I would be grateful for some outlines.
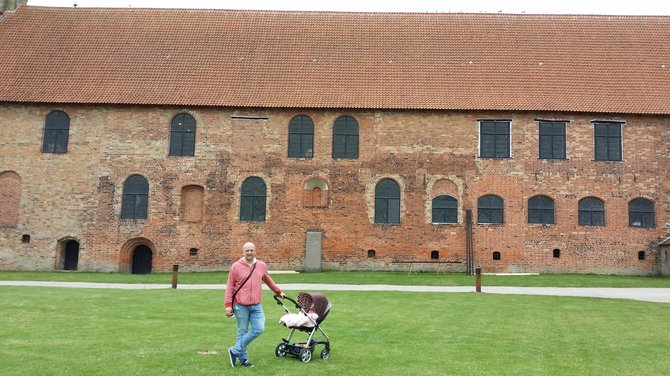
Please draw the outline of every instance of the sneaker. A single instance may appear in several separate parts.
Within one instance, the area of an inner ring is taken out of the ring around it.
[[[245,367],[252,368],[250,367],[255,367],[253,366],[255,365],[247,360],[243,360],[245,361],[241,361],[240,364],[241,365]]]
[[[229,350],[228,348],[228,353],[231,366],[234,367],[237,360],[237,357],[233,352],[231,347]]]

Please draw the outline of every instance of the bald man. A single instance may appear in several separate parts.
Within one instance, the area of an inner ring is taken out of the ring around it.
[[[228,277],[225,298],[225,309],[228,316],[235,315],[237,323],[237,337],[235,345],[228,350],[231,367],[235,367],[238,360],[241,366],[250,367],[255,366],[248,359],[247,346],[265,330],[265,318],[263,308],[261,304],[262,296],[262,281],[276,294],[283,298],[285,295],[268,274],[267,266],[264,262],[256,259],[256,246],[249,241],[243,245],[243,257],[237,261],[231,266]]]

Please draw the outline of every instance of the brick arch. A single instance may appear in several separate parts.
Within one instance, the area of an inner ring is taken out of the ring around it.
[[[311,177],[306,179],[305,180],[303,186],[304,190],[303,195],[303,206],[316,207],[323,207],[328,206],[329,190],[329,185],[325,180],[319,177]]]
[[[202,186],[194,185],[188,185],[181,188],[181,217],[182,221],[191,222],[199,222],[203,220],[204,197],[204,189]]]
[[[138,237],[127,240],[122,246],[120,251],[119,260],[119,272],[124,273],[130,273],[132,266],[132,258],[133,252],[137,247],[142,245],[146,246],[151,250],[153,257],[157,257],[158,255],[157,249],[155,245],[151,240],[142,237]],[[154,262],[154,266],[158,263]]]
[[[67,248],[68,243],[73,242],[77,243],[78,252],[81,252],[80,246],[81,242],[80,238],[73,236],[65,236],[57,240],[57,247],[55,261],[55,270],[63,270],[64,268],[65,259]]]
[[[19,214],[21,190],[21,178],[15,171],[5,171],[0,174],[0,227],[16,227],[19,219]]]

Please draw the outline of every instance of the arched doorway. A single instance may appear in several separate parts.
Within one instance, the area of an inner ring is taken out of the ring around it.
[[[68,240],[63,246],[63,270],[76,271],[78,266],[79,248],[79,242],[72,240]]]
[[[148,246],[144,245],[139,245],[133,250],[132,259],[132,265],[131,269],[133,274],[150,274],[152,270],[152,251]]]

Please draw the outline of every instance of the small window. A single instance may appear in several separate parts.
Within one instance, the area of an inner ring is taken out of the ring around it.
[[[148,181],[143,177],[139,175],[132,175],[127,178],[123,185],[122,203],[121,210],[121,219],[147,219],[149,186]]]
[[[70,121],[69,117],[65,112],[56,110],[51,112],[47,116],[44,130],[43,147],[42,151],[45,153],[66,153],[68,145]]]
[[[375,191],[375,223],[380,224],[400,224],[400,188],[397,182],[391,179],[382,179],[377,185]]]
[[[22,243],[30,243],[31,236],[27,234],[23,234],[25,235],[22,235],[22,240],[21,238]]]
[[[556,258],[560,258],[560,253],[561,253],[560,249],[554,249],[553,252],[553,257]]]
[[[596,122],[594,125],[595,161],[622,161],[622,128],[620,123],[608,122]]]
[[[436,197],[432,201],[432,223],[457,223],[458,219],[458,213],[457,208],[458,204],[456,199],[450,196],[446,195],[441,195]]]
[[[654,203],[648,199],[638,198],[629,202],[628,206],[629,220],[629,227],[651,228],[655,227],[655,212]]]
[[[181,113],[174,117],[171,124],[170,135],[170,145],[169,156],[193,156],[195,151],[195,141],[196,123],[194,117],[186,113]]]
[[[605,217],[604,202],[598,198],[589,197],[579,201],[579,213],[578,213],[580,226],[605,226]]]
[[[266,186],[262,179],[255,177],[250,177],[243,182],[241,190],[240,219],[242,221],[264,222],[266,215]]]
[[[544,159],[566,159],[566,123],[557,121],[539,121],[539,158]]]
[[[528,224],[542,224],[547,225],[555,223],[554,218],[554,200],[546,196],[536,196],[528,199]]]
[[[511,138],[510,134],[511,126],[511,121],[480,121],[480,157],[485,158],[510,158],[510,142]]]
[[[300,115],[293,118],[289,124],[288,155],[289,158],[313,158],[314,125],[312,121],[308,116]]]
[[[493,260],[501,260],[501,253],[498,251],[494,251],[492,256],[493,258]]]
[[[645,260],[646,253],[644,252],[646,251],[639,251],[638,254],[638,260]]]
[[[434,260],[438,260],[439,258],[439,251],[435,250],[431,251],[431,259]]]
[[[341,116],[335,122],[333,128],[333,135],[332,148],[333,159],[358,159],[359,143],[359,126],[357,122],[353,117],[347,116]]]
[[[189,252],[190,256],[197,256],[198,252],[198,249],[196,248],[190,248]]]
[[[375,258],[376,256],[376,251],[371,249],[367,251],[367,257],[370,258]]]
[[[494,195],[486,195],[478,198],[478,223],[483,224],[504,224],[504,203],[502,199]]]

